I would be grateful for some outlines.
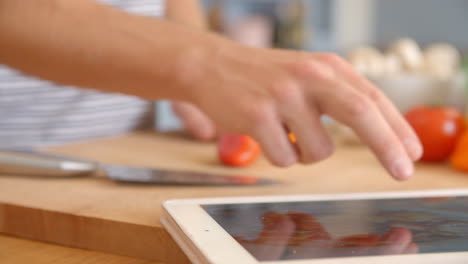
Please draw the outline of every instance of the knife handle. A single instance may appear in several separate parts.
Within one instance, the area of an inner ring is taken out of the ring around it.
[[[59,155],[48,154],[32,151],[0,150],[0,174],[7,175],[19,175],[36,176],[69,177],[83,175],[90,175],[96,172],[99,168],[99,164],[95,162]]]

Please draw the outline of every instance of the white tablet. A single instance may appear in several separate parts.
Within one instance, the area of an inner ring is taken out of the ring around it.
[[[229,198],[178,200],[164,202],[165,216],[161,219],[164,225],[192,262],[196,264],[290,264],[313,264],[338,263],[349,264],[410,263],[468,263],[468,190],[447,190],[441,191],[352,194]]]

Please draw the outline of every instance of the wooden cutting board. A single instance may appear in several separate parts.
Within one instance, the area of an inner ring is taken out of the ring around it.
[[[162,264],[159,262],[151,262],[138,259],[91,251],[66,247],[11,237],[0,235],[0,258],[2,263],[23,263],[46,264],[56,263],[65,264],[81,264],[85,263],[114,264]]]
[[[226,196],[306,194],[324,193],[414,190],[458,188],[468,188],[468,175],[456,172],[443,165],[419,166],[415,177],[410,182],[402,183],[392,181],[365,147],[339,147],[337,153],[330,160],[311,166],[297,166],[287,169],[273,168],[264,159],[247,169],[225,168],[217,163],[215,145],[197,142],[175,135],[160,135],[152,133],[136,133],[124,137],[107,139],[54,148],[49,151],[111,163],[204,171],[232,174],[245,173],[282,181],[279,185],[255,187],[197,187],[153,186],[116,183],[103,178],[86,178],[56,179],[25,177],[0,176],[0,232],[12,235],[60,244],[167,263],[188,263],[186,258],[160,224],[159,220],[162,215],[161,203],[166,199]]]

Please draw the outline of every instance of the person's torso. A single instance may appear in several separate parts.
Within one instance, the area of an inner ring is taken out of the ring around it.
[[[0,65],[0,148],[25,148],[42,146],[100,137],[112,136],[125,133],[139,128],[151,128],[153,121],[153,110],[152,103],[133,97],[116,94],[109,94],[72,87],[65,87],[24,75],[7,67]],[[160,0],[100,0],[100,2],[114,6],[136,14],[151,16],[162,16],[164,9],[164,2]]]

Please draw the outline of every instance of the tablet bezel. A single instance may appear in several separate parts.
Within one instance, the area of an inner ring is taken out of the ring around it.
[[[457,252],[403,255],[382,256],[348,257],[304,260],[288,260],[259,262],[231,236],[203,209],[200,205],[221,204],[235,204],[242,203],[247,204],[281,202],[327,201],[342,200],[383,199],[436,197],[455,196],[468,196],[468,189],[454,189],[450,190],[413,191],[397,192],[361,193],[278,196],[238,197],[171,200],[162,203],[166,214],[161,221],[194,264],[202,264],[208,263],[217,264],[293,264],[329,264],[333,263],[358,264],[421,263],[465,263],[468,258],[468,252]]]

